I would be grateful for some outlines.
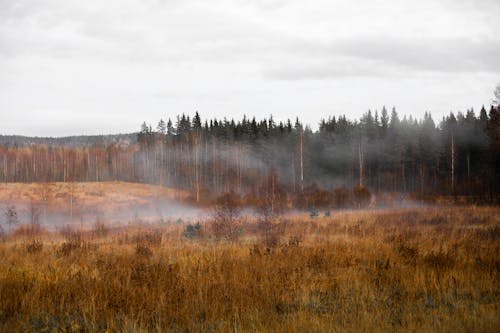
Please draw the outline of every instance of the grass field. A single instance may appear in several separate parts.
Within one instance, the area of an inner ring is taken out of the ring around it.
[[[120,182],[57,182],[53,183],[0,183],[0,202],[22,205],[28,205],[31,201],[42,202],[46,202],[52,210],[67,210],[71,196],[74,201],[74,207],[82,209],[98,209],[104,211],[119,211],[132,205],[148,205],[152,202],[160,200],[185,199],[188,195],[186,191],[155,185],[149,185],[136,183]]]
[[[236,231],[229,237],[221,236],[208,220],[199,226],[182,224],[132,226],[110,229],[103,225],[87,231],[70,230],[32,235],[19,233],[14,236],[3,236],[0,246],[0,331],[19,332],[261,332],[497,332],[500,328],[500,208],[482,207],[449,207],[339,213],[313,219],[305,215],[262,221],[255,217],[233,220]]]
[[[21,223],[32,219],[34,206],[39,216],[38,221],[45,229],[54,230],[66,225],[88,228],[95,224],[96,220],[105,220],[108,225],[121,225],[142,221],[185,218],[199,215],[200,210],[184,203],[190,193],[186,191],[155,185],[121,182],[82,182],[66,183],[59,182],[55,183],[0,183],[0,212],[8,205],[14,205]],[[0,223],[4,217],[0,214]]]

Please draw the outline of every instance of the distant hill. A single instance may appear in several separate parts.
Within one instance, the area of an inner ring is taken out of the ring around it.
[[[8,147],[18,146],[19,147],[23,147],[42,144],[53,146],[76,147],[84,147],[97,145],[106,146],[116,144],[127,146],[137,144],[137,133],[129,133],[127,134],[90,135],[71,136],[63,137],[31,137],[16,135],[0,135],[0,145]]]

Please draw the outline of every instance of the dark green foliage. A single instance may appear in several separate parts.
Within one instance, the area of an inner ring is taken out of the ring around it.
[[[174,122],[160,120],[154,131],[151,125],[143,123],[134,141],[125,136],[97,139],[75,146],[71,138],[63,148],[61,141],[33,140],[49,146],[18,147],[8,141],[9,137],[1,137],[0,157],[3,167],[0,178],[4,182],[67,181],[69,176],[73,181],[129,181],[167,185],[192,191],[198,204],[231,190],[243,196],[250,195],[269,202],[280,211],[285,205],[307,209],[312,203],[318,207],[349,207],[363,205],[350,190],[362,183],[371,193],[390,192],[411,193],[413,198],[427,200],[439,195],[465,195],[474,198],[476,203],[497,201],[500,193],[500,114],[499,107],[493,106],[488,110],[483,107],[477,116],[473,109],[464,112],[452,113],[437,122],[427,113],[420,119],[398,115],[396,109],[369,110],[358,120],[350,120],[343,116],[329,116],[322,120],[317,131],[301,123],[299,119],[282,121],[270,117],[259,120],[254,118],[202,120],[198,112],[191,118],[185,114],[178,116]],[[62,160],[75,166],[68,176],[63,163],[47,163]],[[38,156],[47,156],[47,160],[33,162]],[[315,184],[314,193],[303,193]]]
[[[319,216],[319,212],[317,208],[313,206],[313,207],[310,208],[310,216],[311,218],[315,218]]]
[[[187,238],[192,239],[199,236],[201,233],[201,225],[198,221],[196,224],[187,224],[184,232],[184,236]]]
[[[389,114],[384,106],[380,112],[368,110],[359,121],[352,121],[343,116],[324,119],[320,122],[318,131],[314,132],[297,119],[292,127],[292,121],[277,122],[271,117],[259,121],[245,117],[241,121],[212,119],[203,126],[198,112],[190,123],[188,116],[178,117],[177,127],[171,141],[175,145],[190,145],[190,133],[201,133],[204,153],[209,158],[202,161],[202,187],[221,193],[238,186],[240,193],[250,193],[260,186],[267,188],[270,180],[256,175],[270,172],[280,183],[279,191],[273,193],[273,198],[286,198],[286,194],[294,193],[296,206],[338,207],[367,206],[370,200],[369,192],[389,191],[414,193],[422,198],[438,194],[464,194],[480,196],[485,200],[493,199],[498,190],[493,184],[497,180],[498,148],[498,110],[493,107],[488,114],[483,108],[477,118],[472,109],[464,113],[451,113],[437,125],[429,112],[420,121],[412,117],[400,117],[394,107]],[[185,175],[181,172],[173,181],[173,185],[186,186],[192,178],[190,173]],[[251,159],[252,165],[241,170],[239,163],[242,146],[244,156]],[[220,170],[219,162],[224,164],[223,178],[216,178],[216,170]],[[304,170],[304,183],[301,184],[301,162]],[[148,127],[143,124],[141,133],[148,133]],[[354,189],[351,194],[342,187]],[[301,141],[303,145],[301,158],[300,151]],[[355,188],[362,183],[365,188]]]

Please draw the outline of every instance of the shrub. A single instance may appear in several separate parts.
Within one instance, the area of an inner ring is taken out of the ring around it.
[[[152,256],[153,254],[152,250],[147,246],[142,244],[137,243],[135,250],[136,255],[140,257],[148,258]]]
[[[89,242],[85,241],[83,232],[78,230],[73,230],[71,227],[67,226],[59,232],[65,237],[65,241],[61,245],[57,251],[57,255],[62,256],[66,256],[70,254],[76,250],[88,250],[96,248],[91,244]]]
[[[81,248],[82,246],[83,245],[79,242],[75,241],[64,241],[66,242],[62,243],[57,252],[58,255],[61,256],[67,256],[73,252],[74,251]]]
[[[193,225],[191,224],[186,225],[185,232],[184,230],[184,235],[185,237],[191,239],[200,236],[201,232],[201,225],[198,221],[197,223]]]
[[[19,220],[17,210],[15,206],[14,205],[10,205],[5,208],[4,213],[5,220],[7,224],[9,227],[9,233],[13,225],[14,226],[19,223]]]
[[[40,224],[30,224],[32,223],[25,225],[20,225],[14,232],[15,235],[20,236],[31,236],[40,235],[43,231],[43,230]]]
[[[314,218],[319,216],[319,212],[317,208],[313,206],[313,207],[310,208],[310,212],[309,213],[311,214],[309,214],[311,218]]]
[[[355,203],[358,208],[363,208],[368,207],[369,204],[371,199],[371,194],[367,188],[361,185],[357,185],[353,190],[353,195]]]
[[[218,198],[213,214],[213,220],[211,223],[211,228],[214,235],[218,238],[223,238],[234,241],[238,238],[240,230],[239,225],[240,224],[239,217],[241,208],[239,206],[238,196],[233,192],[229,192]]]
[[[28,253],[33,254],[41,252],[43,248],[43,243],[41,240],[33,239],[32,241],[25,245]]]
[[[409,244],[409,242],[404,239],[400,238],[397,242],[396,248],[395,249],[398,254],[403,258],[406,263],[409,263],[415,265],[419,252],[417,247],[415,245]]]
[[[448,269],[454,266],[455,262],[455,259],[450,254],[450,253],[440,250],[436,252],[431,252],[425,255],[423,259],[424,263],[432,268],[437,269]]]
[[[310,203],[311,203],[317,207],[326,207],[330,206],[333,200],[333,194],[328,191],[320,189],[318,189],[311,195],[310,199]]]
[[[109,232],[109,228],[106,225],[101,219],[97,218],[95,223],[94,226],[93,232],[96,236],[103,237],[107,236]]]
[[[335,207],[340,208],[346,208],[350,206],[351,205],[351,201],[350,194],[347,188],[345,187],[339,187],[334,189],[333,194],[333,202]]]
[[[147,246],[157,246],[161,245],[162,237],[162,232],[158,230],[154,230],[152,231],[148,231],[142,232],[138,234],[134,237],[134,239],[137,244],[141,244]]]

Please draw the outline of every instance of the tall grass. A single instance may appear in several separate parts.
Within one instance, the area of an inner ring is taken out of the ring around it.
[[[0,331],[135,332],[317,332],[367,331],[372,332],[402,331],[424,332],[497,331],[500,327],[500,257],[500,208],[443,208],[431,209],[334,214],[330,217],[312,219],[306,216],[272,220],[273,242],[267,239],[268,230],[252,219],[238,221],[241,232],[237,242],[214,237],[208,225],[202,225],[196,237],[186,237],[184,224],[145,230],[142,226],[110,230],[104,236],[91,231],[85,233],[43,234],[32,240],[28,236],[14,235],[0,243]]]

